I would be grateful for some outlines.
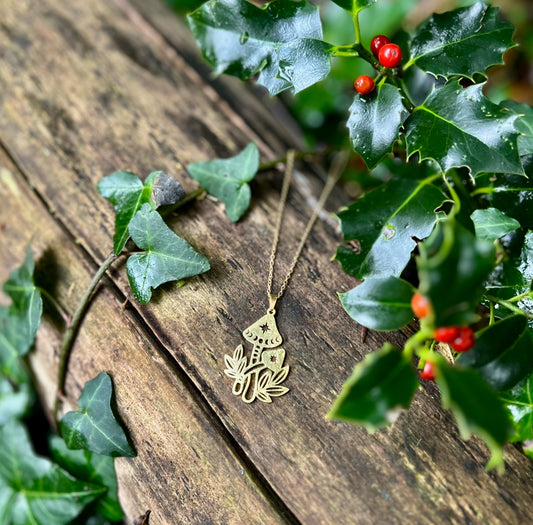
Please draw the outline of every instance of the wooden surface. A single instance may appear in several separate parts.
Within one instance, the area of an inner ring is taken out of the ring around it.
[[[265,313],[268,258],[281,175],[275,171],[260,175],[252,185],[254,197],[250,211],[238,225],[228,222],[221,204],[208,199],[195,203],[171,220],[171,227],[211,261],[212,271],[187,281],[185,287],[163,286],[148,306],[141,306],[132,298],[121,259],[98,291],[75,344],[67,380],[68,398],[77,399],[83,383],[104,369],[113,376],[120,412],[139,454],[136,459],[118,459],[119,494],[129,522],[151,508],[151,524],[239,524],[272,523],[339,524],[533,523],[531,462],[511,445],[506,450],[507,469],[504,476],[484,472],[488,452],[480,440],[461,441],[449,414],[440,409],[437,392],[427,384],[416,396],[412,410],[402,415],[392,429],[372,434],[347,424],[325,421],[324,416],[356,362],[388,340],[401,344],[404,335],[370,332],[364,345],[360,341],[360,329],[343,311],[335,294],[355,284],[330,260],[339,238],[329,223],[321,222],[314,229],[291,284],[278,309],[278,324],[292,371],[286,383],[291,392],[273,403],[246,405],[231,394],[231,382],[224,374],[223,356],[243,341],[241,331]],[[293,134],[274,122],[275,101],[262,105],[246,87],[230,79],[211,82],[196,54],[185,26],[154,0],[99,0],[68,2],[57,0],[1,0],[0,13],[0,281],[23,259],[26,244],[33,239],[41,277],[52,287],[65,311],[72,312],[96,268],[111,250],[114,214],[110,206],[94,189],[100,177],[121,168],[143,175],[160,168],[175,175],[189,191],[197,186],[182,169],[188,163],[237,153],[249,140],[256,140],[265,159],[283,154]],[[281,267],[286,269],[320,183],[305,167],[292,188],[281,247]],[[52,404],[60,323],[47,315],[31,359],[44,400]]]

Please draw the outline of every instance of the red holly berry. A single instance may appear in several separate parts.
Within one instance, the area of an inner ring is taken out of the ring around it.
[[[434,340],[445,343],[450,343],[458,337],[460,332],[460,327],[456,326],[451,326],[447,327],[442,327],[435,329],[434,334]]]
[[[420,372],[420,377],[427,380],[434,380],[435,378],[435,372],[433,364],[429,361],[426,361],[422,372]]]
[[[459,333],[455,339],[451,341],[450,345],[455,351],[460,352],[465,352],[471,349],[475,344],[475,336],[473,330],[469,327],[459,327]]]
[[[389,68],[394,68],[400,65],[402,59],[402,55],[400,47],[398,45],[390,43],[391,44],[386,44],[379,50],[378,57],[380,62],[384,67]]]
[[[354,83],[354,87],[357,92],[364,95],[371,93],[374,89],[375,85],[373,79],[366,75],[360,75]]]
[[[384,45],[392,43],[390,39],[384,35],[377,35],[377,36],[373,38],[370,45],[370,49],[374,56],[378,57],[379,51]]]
[[[416,317],[421,318],[426,317],[430,314],[432,310],[430,301],[424,296],[417,291],[412,297],[411,302],[411,307]]]

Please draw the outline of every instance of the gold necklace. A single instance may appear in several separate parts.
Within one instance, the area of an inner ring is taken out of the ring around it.
[[[328,174],[328,178],[313,212],[309,219],[296,251],[294,258],[277,294],[272,293],[273,280],[277,249],[281,230],[282,219],[285,207],[294,165],[295,153],[292,149],[287,154],[286,165],[278,210],[270,259],[267,292],[269,300],[269,307],[266,314],[243,331],[244,338],[254,346],[249,363],[241,343],[235,350],[233,356],[225,355],[224,359],[226,367],[225,374],[234,380],[232,392],[243,399],[245,403],[251,403],[256,399],[269,404],[273,397],[279,397],[290,390],[282,385],[289,373],[289,366],[283,366],[286,353],[283,348],[278,348],[283,340],[277,328],[275,318],[277,301],[282,297],[289,283],[306,241],[323,206],[345,167],[347,159],[345,155],[337,155]]]

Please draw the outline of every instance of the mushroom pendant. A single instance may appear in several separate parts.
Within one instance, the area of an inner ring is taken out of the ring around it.
[[[254,346],[249,362],[244,353],[243,344],[239,345],[234,351],[233,356],[225,355],[224,359],[226,367],[225,374],[234,380],[232,391],[234,395],[240,396],[247,403],[251,403],[256,399],[266,403],[272,403],[272,397],[278,397],[288,392],[289,389],[281,385],[285,380],[289,372],[289,366],[283,366],[286,351],[278,346],[282,344],[282,338],[277,328],[275,320],[275,311],[272,305],[268,313],[243,331],[243,337]]]

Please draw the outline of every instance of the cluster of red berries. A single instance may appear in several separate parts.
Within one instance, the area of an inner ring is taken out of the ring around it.
[[[475,344],[475,336],[473,330],[467,326],[448,326],[446,327],[440,327],[435,329],[433,336],[436,341],[449,344],[455,352],[465,352],[471,349]],[[411,307],[416,316],[419,318],[427,317],[432,311],[430,302],[426,297],[417,292],[413,296],[411,300]],[[432,363],[427,361],[420,375],[423,379],[434,379],[434,372]]]
[[[372,39],[370,46],[371,51],[374,56],[377,57],[381,65],[387,68],[394,68],[400,65],[402,57],[401,49],[398,45],[391,43],[390,39],[383,35],[378,35]],[[354,87],[357,92],[364,95],[372,92],[375,86],[373,79],[367,75],[360,75],[354,83]]]

